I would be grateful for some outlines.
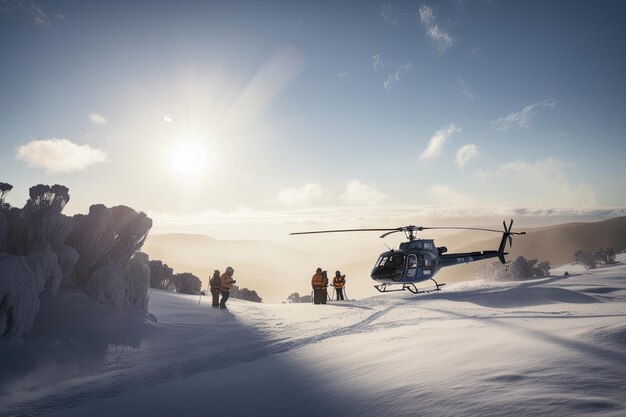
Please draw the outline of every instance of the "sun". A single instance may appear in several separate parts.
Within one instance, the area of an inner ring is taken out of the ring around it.
[[[170,168],[177,173],[186,176],[197,176],[203,172],[207,164],[207,153],[206,148],[197,142],[189,141],[185,141],[178,144],[171,150],[170,157]]]

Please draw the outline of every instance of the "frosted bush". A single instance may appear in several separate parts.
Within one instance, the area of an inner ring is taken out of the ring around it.
[[[123,278],[119,271],[119,267],[113,262],[108,262],[93,272],[87,281],[84,287],[84,291],[91,297],[99,302],[112,304],[117,307],[121,307],[125,305],[127,300],[127,296],[129,291],[127,282]]]
[[[8,239],[9,231],[9,227],[7,218],[5,214],[1,212],[0,213],[0,252],[6,252],[7,250]]]
[[[32,326],[41,305],[40,298],[45,293],[54,294],[57,290],[62,278],[62,273],[57,261],[57,257],[47,245],[44,249],[27,256],[17,256],[4,253],[0,253],[0,337],[25,336]]]
[[[88,215],[77,215],[73,217],[75,225],[67,241],[68,244],[76,249],[80,255],[73,274],[74,280],[83,287],[93,275],[94,271],[111,262],[118,266],[120,271],[124,269],[131,258],[142,246],[152,225],[152,221],[143,213],[139,213],[127,206],[119,206],[108,208],[100,204],[91,206]]]
[[[130,304],[147,311],[148,303],[148,290],[150,282],[150,274],[149,259],[147,254],[140,252],[134,255],[129,261],[124,273],[124,277],[128,285],[129,290],[128,297]]]

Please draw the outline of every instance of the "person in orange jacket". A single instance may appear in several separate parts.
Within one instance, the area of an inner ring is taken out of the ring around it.
[[[328,281],[324,277],[323,272],[321,268],[317,268],[316,272],[313,276],[311,280],[311,284],[313,289],[314,294],[313,298],[314,304],[326,304],[327,294],[326,289]]]
[[[337,301],[341,300],[343,301],[344,299],[343,288],[346,282],[345,279],[345,275],[341,275],[340,271],[336,271],[335,277],[333,279],[333,284],[332,284],[335,288],[337,295]]]
[[[220,290],[222,297],[220,303],[220,309],[227,309],[226,305],[226,301],[228,300],[231,287],[237,281],[232,278],[234,274],[234,270],[230,265],[220,277],[221,282],[220,286]]]

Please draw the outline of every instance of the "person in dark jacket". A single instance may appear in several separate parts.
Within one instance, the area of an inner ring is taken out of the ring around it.
[[[340,271],[336,271],[335,277],[333,279],[333,285],[336,291],[337,297],[337,301],[341,300],[343,301],[344,299],[343,288],[346,282],[345,279],[345,275],[341,275]]]
[[[219,308],[219,299],[221,283],[220,272],[219,270],[215,270],[212,277],[209,282],[210,286],[210,290],[212,297],[212,308]]]
[[[222,297],[220,303],[220,309],[227,309],[226,305],[226,301],[228,300],[231,287],[236,281],[232,277],[234,274],[234,269],[230,266],[226,268],[226,272],[222,274],[220,278],[221,282],[220,289],[221,295]]]

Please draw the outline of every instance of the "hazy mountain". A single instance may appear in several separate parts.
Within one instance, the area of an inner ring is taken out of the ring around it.
[[[215,268],[222,271],[229,265],[234,267],[239,285],[256,290],[266,302],[283,302],[289,294],[296,291],[307,295],[310,291],[310,278],[317,266],[327,268],[331,277],[337,268],[347,275],[347,286],[346,291],[350,298],[358,298],[376,294],[369,274],[380,252],[358,252],[351,253],[355,260],[351,262],[342,261],[345,257],[302,251],[289,246],[267,241],[224,241],[202,235],[184,234],[151,235],[142,249],[153,259],[159,259],[169,264],[178,272],[191,272],[199,276],[206,283]],[[620,250],[626,248],[626,216],[600,222],[588,223],[571,223],[539,228],[518,229],[514,227],[514,231],[526,231],[526,235],[515,237],[508,259],[520,256],[550,261],[554,266],[571,261],[574,252],[580,249],[593,250],[602,247],[610,247]],[[465,231],[436,238],[437,246],[447,246],[450,253],[494,249],[498,247],[502,235],[475,231]],[[475,268],[493,260],[488,260],[444,269],[437,275],[438,282],[450,282],[474,279]],[[349,253],[350,248],[346,247],[345,253]],[[430,236],[422,232],[422,237]]]

